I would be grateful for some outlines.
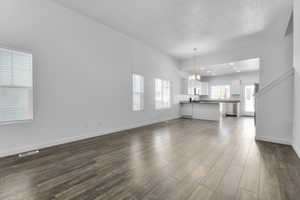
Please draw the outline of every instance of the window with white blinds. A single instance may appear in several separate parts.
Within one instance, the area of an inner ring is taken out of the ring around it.
[[[171,85],[169,81],[159,79],[155,79],[155,108],[158,109],[170,108],[171,106]]]
[[[133,74],[132,76],[133,94],[133,100],[132,104],[133,108],[132,107],[133,111],[139,111],[144,109],[144,77],[140,75],[136,74]]]
[[[211,86],[211,93],[210,91],[211,95],[211,98],[219,99],[230,98],[230,86],[228,85],[213,85],[215,86]]]
[[[0,122],[7,122],[23,120],[29,120],[33,118],[33,114],[32,73],[32,55],[26,53],[5,49],[0,48]]]

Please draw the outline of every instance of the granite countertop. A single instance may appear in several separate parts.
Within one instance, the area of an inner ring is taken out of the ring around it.
[[[204,99],[202,100],[195,100],[191,102],[189,101],[181,101],[180,104],[198,103],[240,103],[240,99]]]
[[[209,102],[205,101],[201,101],[197,100],[199,101],[191,101],[193,102],[187,101],[180,101],[180,104],[188,104],[192,103],[203,104],[218,104],[221,102],[211,101]]]

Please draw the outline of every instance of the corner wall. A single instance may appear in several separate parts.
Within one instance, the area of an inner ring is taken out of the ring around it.
[[[0,21],[1,25],[0,38],[0,46],[32,52],[34,69],[34,121],[30,123],[6,125],[0,127],[0,157],[40,148],[113,132],[149,124],[179,117],[179,106],[175,98],[180,92],[180,76],[175,63],[171,58],[125,35],[100,24],[73,11],[62,7],[57,4],[47,0],[42,1],[30,0],[23,1],[15,0],[2,0],[0,10]],[[172,88],[173,104],[171,109],[156,111],[154,107],[154,78],[166,79],[172,81]],[[140,112],[132,112],[131,76],[132,72],[142,74],[145,78],[145,110]]]
[[[292,144],[293,126],[293,79],[291,77],[275,87],[271,90],[258,98],[257,103],[257,124],[256,139],[283,144]],[[265,44],[266,45],[263,52],[261,52],[262,59],[261,60],[261,77],[260,79],[263,87],[267,85],[284,73],[290,70],[293,66],[293,34],[286,36],[283,35],[279,40],[272,40]]]
[[[294,120],[293,139],[293,146],[299,157],[300,157],[300,2],[296,0],[294,0],[294,66],[295,70],[294,89]]]

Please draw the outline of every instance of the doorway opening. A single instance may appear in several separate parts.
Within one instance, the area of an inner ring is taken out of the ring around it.
[[[255,110],[255,85],[253,84],[249,85],[245,85],[243,89],[244,97],[244,115],[249,116],[254,116]]]

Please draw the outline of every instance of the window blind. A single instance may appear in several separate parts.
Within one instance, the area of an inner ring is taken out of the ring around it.
[[[32,88],[32,55],[25,53],[11,50],[7,49],[0,49],[0,122],[15,121],[33,119],[33,107],[32,103],[33,99]]]
[[[230,86],[228,85],[214,85],[216,86],[211,86],[211,98],[219,99],[230,98]]]
[[[133,108],[132,107],[133,111],[137,111],[145,109],[144,108],[144,77],[140,75],[136,74],[133,74],[132,76],[133,94],[133,100],[132,104]]]
[[[171,107],[171,86],[169,81],[159,79],[155,79],[155,108],[158,109],[168,108]]]

